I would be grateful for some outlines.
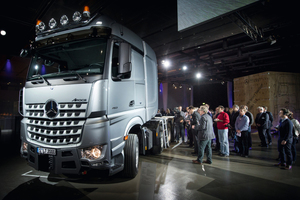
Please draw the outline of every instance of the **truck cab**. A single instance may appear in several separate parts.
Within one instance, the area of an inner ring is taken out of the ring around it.
[[[158,102],[157,81],[157,63],[155,54],[151,47],[129,29],[98,13],[91,16],[86,6],[82,14],[76,10],[72,16],[64,15],[60,18],[51,17],[48,24],[42,21],[38,21],[36,28],[37,35],[30,48],[21,52],[21,56],[32,56],[28,71],[25,86],[20,92],[19,111],[23,118],[21,122],[21,155],[28,161],[29,165],[38,170],[52,172],[58,174],[84,174],[91,170],[107,170],[110,176],[123,170],[126,176],[133,177],[138,173],[139,154],[156,146],[161,146],[163,136],[147,126],[156,114]]]

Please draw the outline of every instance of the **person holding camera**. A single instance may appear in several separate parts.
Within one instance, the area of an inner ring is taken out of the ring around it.
[[[176,142],[182,143],[183,141],[184,143],[184,136],[185,132],[184,127],[184,116],[185,116],[183,112],[177,107],[176,106],[174,110],[175,112],[175,119],[174,117],[176,132]],[[180,139],[178,138],[181,137]]]

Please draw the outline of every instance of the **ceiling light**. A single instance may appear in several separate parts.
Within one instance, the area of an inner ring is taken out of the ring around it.
[[[6,31],[5,30],[1,30],[0,33],[3,37],[4,36],[6,35]]]
[[[196,79],[197,77],[198,79],[201,77],[201,73],[197,73],[196,75]]]
[[[162,60],[162,63],[164,67],[169,67],[170,65],[170,61],[166,60]]]
[[[183,66],[182,70],[183,68],[183,70],[187,70],[187,66]]]

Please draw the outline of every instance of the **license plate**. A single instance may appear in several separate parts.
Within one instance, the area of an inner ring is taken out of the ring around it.
[[[37,150],[38,154],[43,155],[56,155],[56,149],[42,148],[37,148]]]

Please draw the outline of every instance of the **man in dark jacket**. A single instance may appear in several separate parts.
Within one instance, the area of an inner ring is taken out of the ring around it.
[[[214,137],[215,138],[213,130],[213,122],[211,117],[208,113],[208,108],[205,106],[201,106],[198,110],[198,112],[201,116],[199,123],[199,125],[193,125],[192,128],[198,131],[197,137],[198,139],[198,155],[197,160],[193,160],[193,163],[198,164],[206,163],[211,164],[212,162],[212,156],[211,141]],[[202,160],[204,156],[204,151],[206,148],[206,152],[207,160],[202,162]]]
[[[192,114],[192,121],[191,125],[198,125],[199,121],[201,117],[198,111],[197,111],[198,109],[193,107],[194,112]],[[191,153],[193,154],[198,154],[198,147],[197,132],[196,130],[192,129],[192,133],[194,142],[194,152]]]
[[[267,111],[267,106],[263,106],[264,110],[265,113],[269,116],[268,127],[266,131],[267,136],[269,145],[272,145],[272,141],[271,128],[273,126],[272,122],[273,124],[273,116],[271,112]]]
[[[239,106],[237,105],[233,105],[233,111],[230,118],[230,131],[228,131],[232,134],[230,134],[234,140],[234,148],[233,152],[235,152],[239,154],[240,152],[239,146],[240,148],[239,141],[240,143],[240,138],[236,136],[235,124],[236,120],[239,115]]]
[[[261,141],[261,145],[260,146],[264,147],[268,147],[267,140],[267,136],[266,132],[268,127],[269,116],[265,113],[263,107],[258,107],[258,114],[256,116],[255,122],[257,127],[259,136]]]
[[[174,112],[175,110],[175,119],[174,117],[176,132],[176,142],[183,143],[184,141],[184,134],[185,136],[184,131],[185,133],[184,128],[184,117],[183,117],[181,112],[183,112],[178,109],[178,107],[175,107]]]
[[[288,170],[292,168],[292,156],[291,147],[293,139],[293,124],[288,118],[289,110],[285,108],[284,108],[280,110],[279,115],[279,116],[281,119],[279,127],[278,149],[279,151],[280,163],[276,164],[276,165]],[[287,163],[285,159],[285,158],[287,158]]]

